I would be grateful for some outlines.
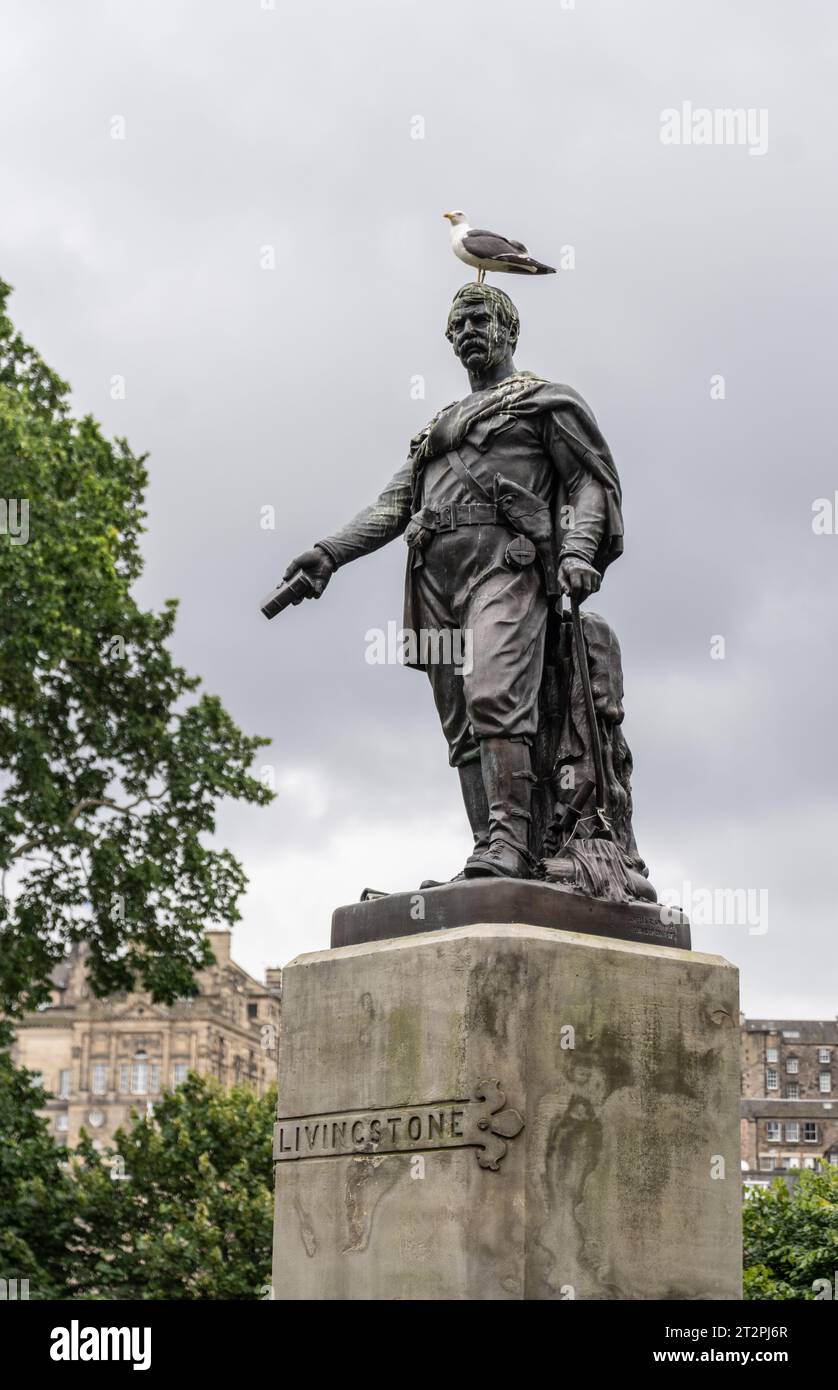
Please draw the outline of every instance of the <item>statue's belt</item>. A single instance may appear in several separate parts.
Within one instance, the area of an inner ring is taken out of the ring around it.
[[[501,515],[497,506],[490,503],[473,502],[475,503],[449,503],[436,508],[425,506],[411,518],[411,523],[431,531],[452,531],[465,526],[505,524],[505,518]]]

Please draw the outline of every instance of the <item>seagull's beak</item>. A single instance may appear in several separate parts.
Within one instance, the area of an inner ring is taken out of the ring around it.
[[[450,220],[452,219],[454,214],[450,212],[445,212],[443,215],[444,219]]]

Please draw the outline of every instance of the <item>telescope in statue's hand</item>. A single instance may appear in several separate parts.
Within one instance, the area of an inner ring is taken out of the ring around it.
[[[270,620],[289,606],[295,606],[306,598],[315,596],[315,586],[304,570],[299,570],[287,581],[283,581],[266,596],[261,605],[261,612]]]

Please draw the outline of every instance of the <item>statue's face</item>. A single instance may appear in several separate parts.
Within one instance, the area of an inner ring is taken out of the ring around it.
[[[474,300],[457,304],[450,315],[448,327],[454,351],[468,371],[481,373],[503,359],[509,347],[509,334],[484,301]]]

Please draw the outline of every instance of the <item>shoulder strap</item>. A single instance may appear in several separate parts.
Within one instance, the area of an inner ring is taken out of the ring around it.
[[[452,448],[446,455],[446,460],[454,474],[464,483],[471,493],[482,501],[492,503],[494,499],[483,485],[477,480],[468,467],[460,451]]]

